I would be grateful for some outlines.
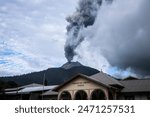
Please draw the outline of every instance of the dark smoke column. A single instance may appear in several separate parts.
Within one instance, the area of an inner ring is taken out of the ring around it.
[[[84,39],[83,35],[81,33],[82,29],[94,24],[96,16],[97,16],[97,13],[102,3],[102,0],[80,0],[79,3],[79,4],[78,8],[77,8],[75,13],[71,16],[67,17],[66,21],[70,23],[69,24],[67,27],[67,39],[66,41],[64,51],[65,49],[65,55],[68,61],[69,62],[70,62],[74,59],[73,58],[76,54],[75,50],[77,47]]]

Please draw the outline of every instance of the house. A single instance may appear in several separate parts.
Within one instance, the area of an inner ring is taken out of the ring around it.
[[[42,97],[44,96],[40,95],[46,91],[48,91],[56,87],[57,85],[50,86],[46,86],[39,84],[33,83],[31,84],[15,88],[11,88],[7,89],[4,90],[4,99],[13,100],[39,100],[44,98]]]
[[[137,78],[132,79],[134,78],[130,79],[132,78],[128,79],[130,78],[122,80],[120,82],[124,87],[118,95],[119,95],[118,99],[133,100],[149,100],[150,98],[150,81],[149,77],[148,79],[135,79]]]
[[[4,90],[3,94],[5,94],[5,98],[3,99],[11,99],[9,100],[15,99],[36,100],[64,100],[149,100],[150,98],[150,79],[140,79],[132,77],[130,77],[123,79],[117,79],[105,73],[101,72],[98,73],[91,76],[89,76],[81,74],[78,74],[63,83],[59,85],[47,86],[42,85],[33,83],[34,84],[27,85],[20,87],[15,88],[7,89]]]
[[[106,100],[113,99],[117,99],[117,94],[123,87],[123,85],[117,80],[106,74],[102,72],[99,72],[99,73],[89,77],[85,75],[79,74],[74,77],[66,82],[53,89],[54,91],[58,92],[58,99],[63,99],[84,100],[103,100],[108,99]]]
[[[133,99],[140,100],[145,100],[150,99],[150,79],[139,79],[131,77],[126,79],[120,80],[118,80],[111,76],[102,72],[100,72],[96,74],[91,76],[90,77],[82,74],[79,74],[75,76],[69,80],[53,89],[53,91],[59,92],[58,93],[58,99],[61,100],[135,100]]]

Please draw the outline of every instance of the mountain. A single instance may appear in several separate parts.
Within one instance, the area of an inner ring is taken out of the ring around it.
[[[61,68],[68,69],[75,67],[82,66],[83,66],[81,63],[77,62],[68,62],[64,64],[64,66],[63,64]]]
[[[19,85],[20,86],[29,84],[34,83],[36,83],[43,84],[43,80],[45,84],[50,85],[58,85],[73,77],[75,75],[79,73],[81,73],[89,76],[95,74],[99,72],[99,71],[93,68],[86,66],[85,66],[78,62],[68,62],[66,63],[60,67],[58,68],[49,68],[49,69],[38,72],[35,72],[31,73],[18,76],[4,77],[0,77],[1,80],[5,82],[10,82],[10,81],[15,83]],[[45,78],[45,82],[44,80]]]

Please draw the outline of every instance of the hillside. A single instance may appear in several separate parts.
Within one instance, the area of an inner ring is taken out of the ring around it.
[[[46,70],[38,72],[31,73],[18,76],[4,77],[0,77],[1,80],[7,82],[13,81],[19,85],[26,85],[32,83],[36,83],[43,84],[43,79],[45,79],[45,84],[50,85],[58,85],[69,79],[75,75],[79,73],[81,73],[89,76],[95,74],[99,72],[99,71],[93,68],[89,67],[83,65],[78,62],[70,62],[65,64],[61,67],[57,68],[50,68]]]

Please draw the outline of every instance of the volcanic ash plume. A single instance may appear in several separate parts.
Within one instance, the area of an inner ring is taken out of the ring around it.
[[[67,22],[69,22],[69,25],[67,27],[67,38],[65,46],[65,55],[69,63],[70,62],[73,60],[73,58],[76,54],[75,50],[80,43],[84,40],[84,37],[81,32],[82,32],[83,29],[94,24],[96,16],[100,6],[101,6],[102,2],[102,0],[80,0],[79,3],[79,5],[74,14],[66,18]]]
[[[143,76],[150,75],[150,12],[149,14],[150,8],[150,0],[79,0],[79,6],[76,11],[73,15],[67,18],[69,24],[67,27],[67,39],[65,47],[65,54],[68,61],[71,61],[76,54],[75,49],[81,55],[79,56],[85,57],[84,61],[87,61],[87,58],[91,58],[87,55],[93,55],[94,51],[96,55],[104,57],[112,67],[115,67],[122,70],[129,70],[129,72],[135,73]],[[87,42],[90,44],[87,51],[86,47],[82,47],[82,51],[77,49],[78,45],[85,39],[85,41],[80,47]],[[100,58],[96,56],[94,63],[98,63]],[[107,2],[113,2],[110,4],[104,4]],[[84,54],[85,51],[90,53],[88,54]],[[94,56],[91,57],[94,58]]]

